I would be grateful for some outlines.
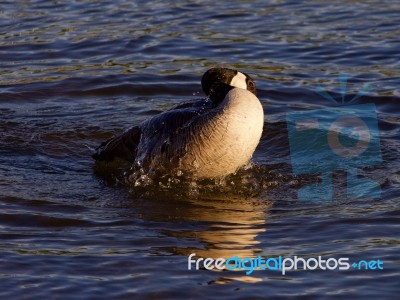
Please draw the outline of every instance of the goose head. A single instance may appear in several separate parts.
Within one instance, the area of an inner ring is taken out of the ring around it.
[[[214,107],[218,106],[219,103],[221,103],[229,91],[234,88],[239,88],[247,90],[256,95],[256,86],[255,82],[248,74],[240,72],[239,71],[227,68],[212,68],[205,72],[203,76],[201,81],[203,90],[207,96],[211,99]]]

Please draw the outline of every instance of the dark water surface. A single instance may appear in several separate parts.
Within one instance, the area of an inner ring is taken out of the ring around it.
[[[286,298],[295,294],[301,298],[380,299],[395,299],[400,291],[399,251],[400,147],[400,3],[396,1],[232,1],[227,4],[211,1],[166,2],[162,1],[21,1],[0,1],[0,299],[47,299],[92,298],[122,299],[267,298]],[[90,156],[92,149],[105,139],[181,101],[201,96],[200,79],[204,71],[217,64],[237,68],[250,74],[256,79],[265,114],[264,134],[254,156],[254,166],[229,179],[204,185],[193,184],[189,193],[164,183],[160,188],[127,186],[117,172],[96,167]],[[341,71],[349,75],[347,97],[351,99],[366,83],[371,84],[371,90],[354,104],[375,103],[377,112],[383,163],[362,169],[360,173],[379,182],[382,188],[382,198],[348,199],[345,195],[345,171],[334,172],[334,200],[326,202],[301,202],[296,199],[298,189],[316,176],[294,176],[292,172],[285,113],[301,110],[330,108],[335,105],[314,92],[320,85],[338,100],[341,96],[338,75]],[[381,259],[385,270],[349,271],[298,270],[282,275],[278,270],[255,271],[247,277],[244,271],[187,270],[187,257],[191,252],[203,257],[258,256],[349,257],[351,261]]]

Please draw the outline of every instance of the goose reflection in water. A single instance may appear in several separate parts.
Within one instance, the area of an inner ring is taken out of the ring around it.
[[[242,198],[226,197],[226,199],[221,199],[209,200],[200,198],[187,200],[185,204],[178,209],[173,205],[165,205],[164,209],[172,208],[168,212],[170,218],[174,219],[177,218],[185,222],[184,229],[180,230],[166,230],[164,233],[169,236],[174,237],[182,241],[182,239],[190,239],[190,243],[193,244],[192,240],[195,240],[196,246],[189,246],[185,240],[181,244],[187,247],[176,247],[164,248],[161,250],[188,257],[190,254],[195,253],[194,259],[203,258],[210,258],[215,259],[220,258],[227,259],[231,257],[248,258],[254,258],[262,254],[262,250],[258,246],[260,243],[257,237],[262,233],[266,231],[266,218],[271,202],[265,199],[251,198]],[[234,280],[249,282],[257,282],[263,280],[254,271],[251,276],[245,275],[245,270],[230,271],[222,272],[216,269],[212,270],[218,272],[223,276],[213,281],[216,283],[225,283]],[[203,268],[197,271],[194,264],[189,272],[198,272],[207,271]]]

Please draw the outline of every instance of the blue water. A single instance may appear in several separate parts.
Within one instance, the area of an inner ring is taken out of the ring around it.
[[[0,6],[0,207],[0,299],[172,299],[221,298],[226,299],[289,298],[395,299],[399,292],[400,152],[400,88],[400,4],[396,1],[232,1],[228,4],[197,0],[174,3],[159,1],[1,1]],[[123,166],[98,167],[90,157],[92,150],[104,140],[182,101],[202,97],[200,78],[207,69],[218,64],[248,72],[256,81],[265,116],[264,134],[253,158],[253,166],[228,179],[202,184],[194,182],[188,191],[167,181],[137,187],[124,183]],[[318,174],[293,174],[286,118],[287,113],[330,108],[338,106],[316,92],[322,88],[341,103],[342,91],[338,76],[342,72],[349,76],[344,101],[354,98],[366,83],[372,88],[352,104],[375,103],[382,163],[358,169],[361,175],[380,184],[381,197],[352,199],[346,196],[346,171],[334,170],[332,179],[333,201],[298,201],[298,193],[305,185],[319,182]],[[187,258],[191,253],[210,258],[235,256],[248,257],[348,257],[350,261],[381,259],[385,270],[312,271],[308,270],[288,271],[286,275],[270,270],[256,271],[247,276],[244,271],[188,270]]]

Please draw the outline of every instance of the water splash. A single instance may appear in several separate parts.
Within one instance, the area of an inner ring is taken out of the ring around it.
[[[194,178],[180,169],[168,174],[154,170],[149,170],[139,167],[134,168],[126,165],[120,165],[114,163],[107,166],[98,167],[96,172],[98,176],[103,178],[111,185],[125,186],[136,198],[158,198],[162,197],[183,198],[225,199],[237,196],[248,198],[249,197],[257,197],[278,186],[283,180],[282,174],[278,174],[272,171],[270,166],[251,163],[240,169],[234,174],[223,177],[212,179],[204,179]],[[125,172],[121,172],[121,168],[125,168]],[[287,181],[293,180],[290,177]]]

